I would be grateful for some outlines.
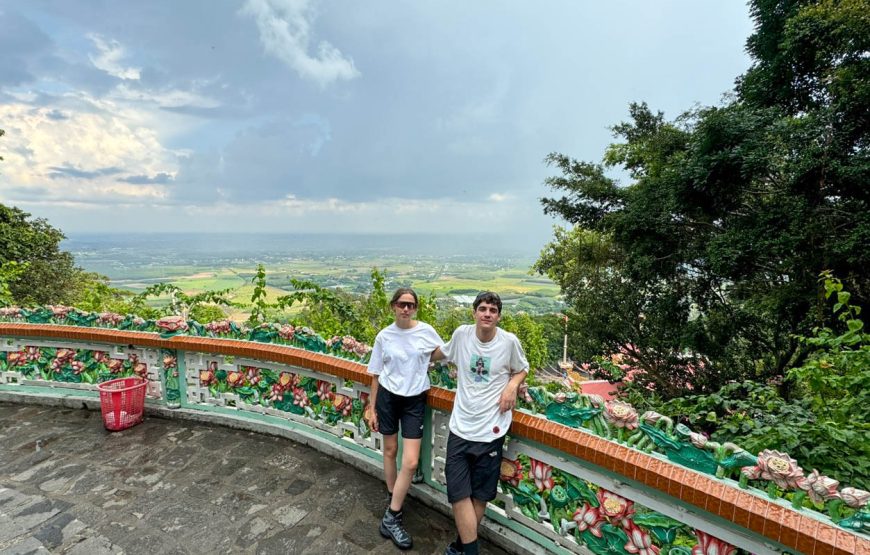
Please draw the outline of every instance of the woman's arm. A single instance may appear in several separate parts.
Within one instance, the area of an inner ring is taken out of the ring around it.
[[[379,385],[378,376],[374,375],[371,383],[370,402],[371,406],[370,417],[368,423],[371,430],[378,432],[378,422],[376,406],[378,389]]]

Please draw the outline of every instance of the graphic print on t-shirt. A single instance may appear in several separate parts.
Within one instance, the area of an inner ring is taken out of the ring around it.
[[[490,376],[491,358],[478,355],[472,355],[471,357],[469,370],[473,375],[473,380],[476,382],[490,382]]]

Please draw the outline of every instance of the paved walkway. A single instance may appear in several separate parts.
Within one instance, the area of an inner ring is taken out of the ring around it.
[[[0,554],[51,553],[75,555],[193,553],[289,554],[294,553],[355,554],[400,553],[378,534],[377,523],[385,507],[384,487],[378,480],[306,447],[285,439],[182,421],[151,418],[126,432],[106,433],[98,412],[0,403]],[[451,520],[411,499],[406,504],[406,524],[416,543],[411,553],[440,554],[456,532]],[[504,551],[485,544],[483,552],[504,555]]]

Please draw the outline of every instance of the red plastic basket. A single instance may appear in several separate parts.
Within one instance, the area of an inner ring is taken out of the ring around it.
[[[127,377],[101,383],[97,386],[100,396],[101,410],[105,428],[111,431],[120,431],[131,427],[139,423],[143,420],[145,394],[147,382],[139,377]]]

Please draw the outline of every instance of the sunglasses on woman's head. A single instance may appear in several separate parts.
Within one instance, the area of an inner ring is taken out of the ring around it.
[[[412,309],[412,310],[417,308],[417,304],[413,302],[401,301],[397,302],[396,302],[395,306],[401,309]]]

